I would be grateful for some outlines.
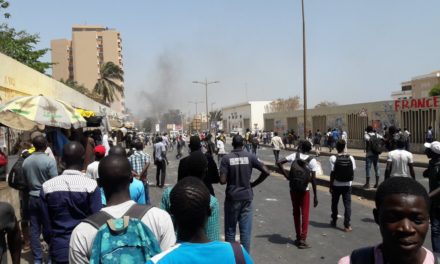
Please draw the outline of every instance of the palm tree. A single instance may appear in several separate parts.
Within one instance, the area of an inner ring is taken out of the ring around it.
[[[124,93],[124,88],[122,83],[124,80],[123,76],[124,72],[119,66],[112,62],[106,62],[101,66],[100,71],[100,77],[95,85],[94,90],[97,94],[101,95],[104,101],[110,104],[115,101],[114,100],[119,98],[116,91],[123,95]]]

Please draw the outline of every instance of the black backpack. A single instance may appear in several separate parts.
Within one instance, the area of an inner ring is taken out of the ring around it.
[[[27,185],[23,171],[23,165],[22,167],[24,160],[21,156],[19,158],[13,166],[9,174],[8,179],[8,185],[12,188],[18,190],[26,190],[28,186]]]
[[[341,155],[336,157],[336,159],[333,172],[337,181],[344,182],[348,182],[353,180],[354,176],[353,164],[349,155]]]
[[[383,151],[383,144],[382,140],[377,137],[377,134],[376,134],[372,136],[370,134],[370,139],[368,143],[369,144],[369,148],[372,152],[372,153],[376,155],[380,155]]]
[[[293,191],[298,192],[302,192],[306,191],[307,188],[310,181],[311,175],[311,171],[308,167],[309,162],[313,159],[313,158],[309,156],[306,160],[301,160],[300,157],[300,153],[298,152],[297,151],[295,160],[292,163],[289,174],[289,180],[290,190]]]

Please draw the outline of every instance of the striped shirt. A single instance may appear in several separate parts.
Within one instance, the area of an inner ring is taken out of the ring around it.
[[[89,178],[79,171],[75,170],[65,170],[62,175],[53,178],[45,182],[42,186],[40,196],[42,200],[42,210],[43,234],[47,237],[51,238],[50,245],[51,243],[50,251],[51,257],[57,262],[68,262],[68,257],[70,236],[74,228],[85,218],[99,211],[102,207],[99,188],[96,181]]]
[[[150,156],[142,151],[135,150],[134,152],[128,159],[133,170],[138,174],[140,174],[144,168],[146,164],[150,162]]]
[[[220,230],[219,221],[219,205],[218,201],[214,196],[210,195],[210,202],[211,214],[208,218],[208,220],[205,229],[208,238],[212,241],[216,241],[220,240],[220,235],[219,228]],[[172,188],[166,188],[163,193],[162,199],[160,204],[160,208],[170,213],[170,206],[171,208],[170,199],[170,195]],[[174,223],[174,218],[173,221]],[[176,231],[177,233],[177,228]]]

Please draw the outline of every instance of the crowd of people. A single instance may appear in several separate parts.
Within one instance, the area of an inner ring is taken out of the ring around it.
[[[166,133],[153,136],[153,152],[151,156],[144,151],[146,141],[135,138],[127,145],[101,144],[93,139],[80,142],[74,140],[63,145],[60,163],[50,153],[46,137],[40,133],[32,138],[32,151],[24,150],[10,173],[10,185],[21,191],[21,219],[30,222],[30,227],[20,226],[12,208],[8,203],[0,203],[0,228],[6,235],[13,263],[19,263],[23,237],[25,241],[24,247],[29,240],[34,263],[45,263],[40,236],[49,247],[47,262],[54,263],[138,263],[252,263],[251,248],[254,188],[263,182],[271,174],[255,154],[262,135],[247,130],[243,135],[233,136],[230,154],[225,151],[226,138],[222,132],[214,137],[209,133],[203,136],[194,135],[189,138],[188,155],[182,154],[187,142],[183,135],[170,139]],[[369,126],[365,132],[367,181],[369,185],[369,170],[374,166],[376,175],[376,208],[373,213],[375,221],[379,225],[382,238],[380,245],[360,249],[341,259],[338,263],[435,263],[435,255],[422,246],[430,223],[433,252],[440,254],[440,142],[431,140],[425,144],[429,165],[423,176],[429,179],[430,194],[415,179],[412,154],[406,150],[408,137],[402,131],[389,129],[388,143]],[[351,233],[351,202],[352,184],[356,167],[355,159],[347,153],[347,136],[344,131],[332,130],[324,137],[318,129],[314,135],[310,132],[305,140],[298,141],[296,151],[284,158],[278,155],[286,145],[276,131],[262,143],[272,143],[276,165],[288,181],[296,236],[295,245],[300,249],[311,248],[307,240],[311,198],[314,208],[318,206],[316,175],[319,165],[311,150],[319,145],[323,137],[338,151],[330,157],[331,226],[337,227],[339,198],[342,197],[344,208],[343,230]],[[168,154],[173,148],[175,144],[179,162],[176,185],[164,188],[167,178]],[[156,187],[163,190],[159,207],[152,206],[149,194],[150,179],[147,174],[152,162],[156,167]],[[224,217],[224,243],[220,235],[220,203],[216,196],[212,184],[225,184]],[[384,182],[379,185],[378,156],[385,146],[389,150]],[[254,181],[251,177],[254,168],[261,173]],[[86,161],[87,150],[91,145],[93,156]],[[290,163],[290,171],[285,170],[284,163]],[[239,244],[236,240],[237,225],[239,229]]]

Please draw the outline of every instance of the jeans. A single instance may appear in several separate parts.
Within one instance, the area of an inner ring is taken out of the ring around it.
[[[275,158],[275,163],[277,163],[279,159],[279,156],[280,150],[273,150],[273,151]]]
[[[433,253],[440,253],[440,207],[434,206],[432,206],[430,211],[431,229],[431,235],[432,247]]]
[[[149,185],[147,181],[145,181],[144,184],[145,197],[145,201],[147,205],[151,204],[150,198],[149,195]]]
[[[379,159],[378,155],[374,155],[372,156],[367,156],[366,159],[366,177],[369,178],[370,176],[371,165],[373,165],[374,166],[375,174],[376,177],[379,177],[380,174],[379,171],[378,161]]]
[[[338,209],[339,197],[342,196],[342,200],[344,205],[345,212],[344,210],[344,227],[350,227],[351,209],[351,186],[332,186],[332,191],[331,195],[332,197],[331,208],[332,212],[331,216],[332,220],[336,222],[338,213]]]
[[[40,213],[42,206],[42,202],[40,198],[34,196],[30,196],[29,199],[30,226],[31,232],[31,246],[34,262],[42,261],[43,256],[42,249],[40,241],[40,237],[42,230],[42,218]]]
[[[247,152],[251,152],[251,144],[247,143],[245,144],[245,148]]]
[[[308,231],[309,219],[310,195],[310,191],[299,192],[295,192],[291,191],[290,193],[293,210],[294,224],[295,225],[296,237],[297,240],[306,240]]]
[[[249,254],[250,250],[252,223],[253,213],[252,202],[251,200],[237,201],[225,200],[224,207],[224,217],[225,239],[228,242],[235,242],[236,228],[238,222],[239,226],[240,238],[240,242]]]
[[[156,161],[156,168],[157,166],[156,175],[156,185],[160,187],[163,187],[165,183],[166,171],[166,161],[164,160],[160,161]]]

